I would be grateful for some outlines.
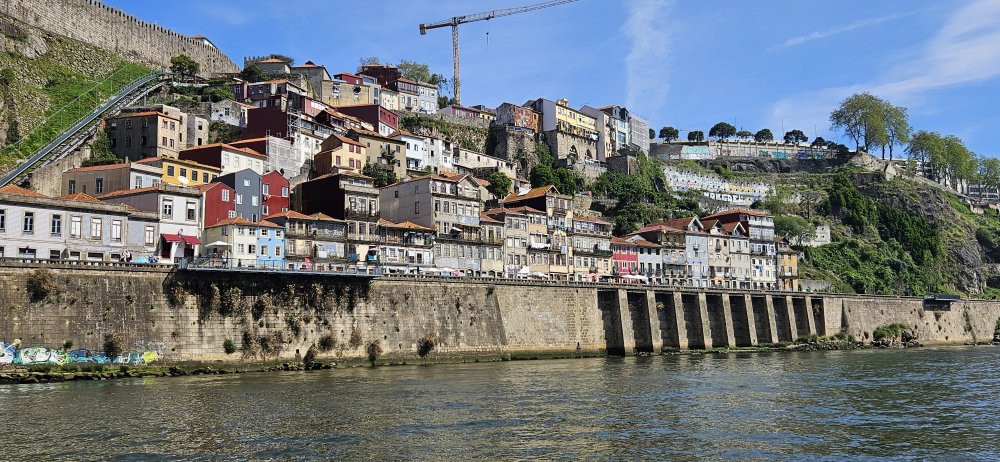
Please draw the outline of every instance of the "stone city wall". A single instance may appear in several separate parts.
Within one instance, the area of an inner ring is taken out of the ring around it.
[[[231,59],[218,49],[158,25],[144,21],[96,0],[2,0],[0,12],[35,27],[115,52],[128,59],[148,64],[163,69],[169,68],[171,57],[185,53],[200,64],[202,73],[225,73],[238,72],[239,68]]]

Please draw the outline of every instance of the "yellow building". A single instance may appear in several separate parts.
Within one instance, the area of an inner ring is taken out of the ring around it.
[[[798,291],[798,272],[797,270],[798,256],[797,252],[791,248],[787,239],[783,238],[776,238],[777,258],[778,290]]]
[[[570,108],[566,99],[556,101],[555,110],[557,124],[560,130],[580,136],[588,137],[592,135],[596,135],[596,119],[581,112]]]
[[[167,184],[192,187],[208,183],[214,181],[221,173],[221,169],[189,160],[173,159],[161,157],[151,157],[134,162],[161,168],[162,176],[161,181]]]
[[[345,171],[360,173],[366,160],[366,147],[358,142],[340,135],[332,135],[322,142],[320,152],[314,156],[314,169],[320,175]]]

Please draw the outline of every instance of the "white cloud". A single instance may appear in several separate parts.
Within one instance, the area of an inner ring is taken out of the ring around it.
[[[637,114],[654,114],[666,101],[669,89],[667,78],[669,71],[669,62],[671,51],[670,22],[666,20],[673,5],[673,0],[640,0],[627,3],[628,13],[623,29],[630,42],[630,48],[625,60],[627,79],[627,91],[626,104],[629,109]]]
[[[837,27],[822,31],[816,31],[809,34],[795,37],[788,39],[780,46],[774,48],[787,48],[803,44],[811,41],[829,37],[865,27],[876,25],[915,14],[915,12],[898,14],[874,18],[859,20],[844,26]]]
[[[866,91],[889,100],[898,105],[918,108],[925,94],[934,90],[984,81],[1000,76],[1000,2],[993,0],[978,0],[957,9],[945,22],[938,32],[923,45],[915,59],[903,65],[886,71],[882,79],[846,86],[821,89],[792,95],[776,103],[772,108],[771,123],[778,123],[783,119],[787,125],[791,120],[794,125],[811,127],[814,123],[819,127],[828,127],[828,115],[845,98],[855,92]]]

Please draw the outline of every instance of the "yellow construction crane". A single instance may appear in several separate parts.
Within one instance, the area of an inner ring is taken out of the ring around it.
[[[537,4],[514,8],[495,10],[476,14],[453,17],[449,19],[429,24],[419,24],[420,35],[426,35],[427,30],[451,26],[452,31],[454,74],[453,84],[455,101],[459,105],[461,100],[460,85],[458,26],[462,24],[533,11],[550,7],[574,2],[579,0],[553,0]]]

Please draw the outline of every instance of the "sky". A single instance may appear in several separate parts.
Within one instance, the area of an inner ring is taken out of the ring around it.
[[[909,0],[766,0],[751,2],[731,0],[579,0],[570,4],[459,26],[463,104],[495,107],[503,102],[520,103],[537,98],[568,99],[572,107],[621,104],[650,121],[650,127],[676,126],[682,132],[708,129],[721,120],[750,131],[769,127],[779,139],[786,130],[799,129],[811,137],[848,141],[829,129],[829,114],[846,97],[865,90],[908,109],[913,128],[957,135],[978,155],[998,156],[1000,148],[992,135],[1000,125],[1000,0],[921,1]],[[317,0],[177,0],[170,2],[107,0],[108,4],[184,34],[206,36],[241,66],[243,57],[277,53],[325,65],[331,74],[356,70],[361,57],[375,56],[392,64],[404,59],[427,63],[433,72],[452,76],[451,32],[447,27],[419,35],[418,25],[481,12],[536,3],[542,0],[392,0],[376,2]]]

